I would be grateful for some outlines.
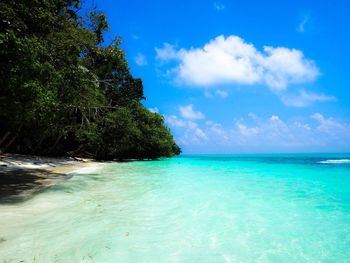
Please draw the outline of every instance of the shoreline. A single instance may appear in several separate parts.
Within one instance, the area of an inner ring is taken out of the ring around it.
[[[50,186],[70,178],[75,174],[81,174],[93,172],[104,164],[91,159],[75,158],[70,157],[58,158],[44,157],[27,155],[11,154],[0,154],[0,202],[24,201]]]

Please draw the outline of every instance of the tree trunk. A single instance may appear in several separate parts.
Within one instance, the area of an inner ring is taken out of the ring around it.
[[[6,132],[5,134],[0,141],[0,147],[1,145],[7,138],[11,133],[10,132]]]
[[[61,139],[63,136],[64,135],[59,135],[61,136],[58,136],[54,144],[50,149],[48,152],[49,153],[51,153],[56,147],[58,143]]]
[[[7,152],[6,151],[14,142],[17,138],[18,134],[19,133],[15,134],[5,147],[4,146],[3,152]]]
[[[47,138],[43,135],[33,150],[33,154],[35,154],[42,144],[43,142],[43,141]],[[48,132],[46,131],[44,134],[45,134]]]

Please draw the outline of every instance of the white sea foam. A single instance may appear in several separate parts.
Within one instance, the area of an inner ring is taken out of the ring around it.
[[[329,160],[321,161],[318,163],[327,164],[345,164],[350,163],[350,159],[331,159]]]

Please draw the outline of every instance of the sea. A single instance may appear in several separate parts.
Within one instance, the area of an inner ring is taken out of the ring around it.
[[[108,163],[87,174],[76,173],[68,179],[50,186],[24,201],[0,202],[0,262],[81,262],[122,263],[187,262],[191,263],[232,262],[274,262],[278,263],[289,262],[350,262],[350,154],[259,154],[255,155],[187,155],[155,161]]]

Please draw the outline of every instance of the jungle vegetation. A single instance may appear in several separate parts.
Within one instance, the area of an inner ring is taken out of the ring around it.
[[[172,156],[180,153],[180,149],[175,142],[169,130],[164,123],[164,119],[160,114],[151,112],[140,103],[145,99],[142,80],[132,77],[124,52],[121,48],[121,40],[118,36],[110,44],[104,41],[104,32],[109,29],[105,14],[94,9],[87,11],[80,0],[20,0],[12,1],[0,0],[0,148],[2,152],[42,155],[65,156],[87,156],[101,160],[122,159],[153,159]]]

